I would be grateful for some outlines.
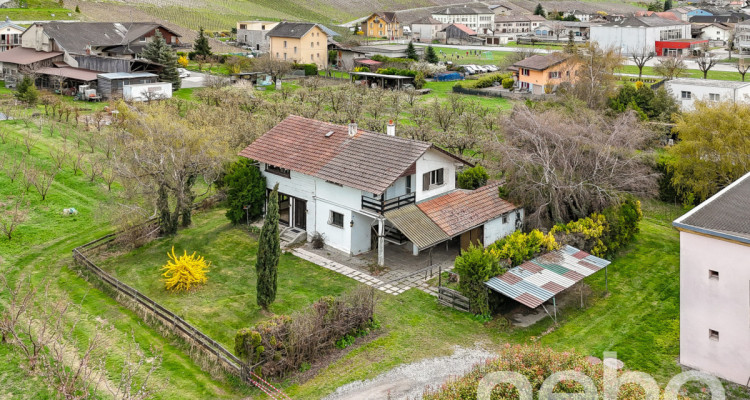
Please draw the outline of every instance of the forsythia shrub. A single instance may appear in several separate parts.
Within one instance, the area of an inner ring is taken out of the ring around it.
[[[608,248],[602,240],[607,228],[607,221],[604,215],[595,213],[590,216],[562,225],[557,225],[552,229],[550,233],[562,232],[566,234],[581,234],[585,240],[584,246],[575,246],[591,252],[592,255],[599,256],[604,256]]]
[[[509,260],[511,266],[517,266],[528,260],[533,258],[541,252],[551,251],[560,248],[551,232],[546,234],[538,230],[533,230],[527,234],[520,231],[516,231],[512,234],[507,236],[488,246],[487,251],[499,260]]]
[[[185,68],[188,66],[189,62],[188,58],[184,55],[182,56],[180,56],[177,61],[180,66],[184,68]]]
[[[176,257],[173,246],[170,254],[168,252],[169,260],[162,268],[163,272],[162,275],[165,279],[165,286],[167,290],[174,291],[187,291],[193,286],[207,282],[206,274],[211,263],[206,263],[202,256],[196,256],[195,252],[191,255],[187,255],[186,250],[182,256]]]

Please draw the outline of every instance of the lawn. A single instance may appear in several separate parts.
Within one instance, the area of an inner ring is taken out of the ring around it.
[[[707,75],[708,79],[724,80],[737,81],[741,81],[741,75],[735,71],[709,71]],[[691,70],[693,69],[685,71],[684,77],[695,78],[703,78],[703,73],[699,70]],[[633,65],[627,65],[622,67],[620,73],[637,74],[639,72],[637,67]],[[648,75],[659,76],[654,71],[653,67],[643,67],[643,74]],[[749,75],[747,79],[750,79]]]
[[[220,208],[195,216],[194,227],[181,231],[178,235],[154,241],[134,251],[100,262],[101,267],[177,314],[229,349],[233,349],[235,332],[241,328],[250,327],[269,316],[256,305],[256,280],[255,265],[257,242],[243,226],[232,226],[224,214],[225,210]],[[269,309],[274,314],[289,314],[306,306],[323,296],[340,294],[355,286],[358,282],[298,258],[286,252],[280,259],[278,274],[278,291],[276,300]],[[172,293],[165,290],[160,274],[160,267],[166,263],[168,253],[174,245],[175,254],[182,255],[183,251],[196,252],[211,263],[208,281],[205,285],[187,293]]]
[[[480,50],[475,55],[475,50],[461,50],[457,48],[450,47],[436,46],[434,48],[441,62],[442,61],[451,61],[455,64],[460,65],[472,64],[485,65],[499,65],[505,57],[512,52]],[[414,45],[427,46],[423,44],[416,44]]]
[[[527,48],[532,48],[552,50],[561,50],[565,47],[562,45],[558,45],[536,44],[532,45],[528,44],[519,44],[515,41],[511,41],[506,44],[500,46],[504,47],[508,47]]]
[[[24,21],[47,20],[77,20],[80,18],[80,14],[76,13],[71,10],[62,8],[4,8],[2,11],[3,16],[9,17],[11,21]]]
[[[112,231],[109,216],[113,198],[100,180],[91,183],[81,173],[73,174],[70,164],[66,164],[56,177],[47,199],[43,203],[33,187],[26,197],[30,202],[29,220],[20,227],[12,241],[0,237],[0,269],[5,277],[12,281],[22,275],[31,275],[34,283],[38,285],[45,279],[50,283],[50,299],[80,303],[82,316],[74,334],[84,343],[105,324],[115,327],[106,333],[109,340],[107,364],[109,378],[116,380],[123,362],[123,346],[133,337],[149,355],[153,355],[149,350],[152,346],[163,356],[162,366],[153,378],[152,385],[169,386],[166,390],[157,395],[158,399],[207,398],[235,398],[247,394],[248,389],[225,380],[217,380],[201,370],[172,339],[166,339],[155,330],[148,327],[133,313],[121,306],[109,296],[94,288],[71,267],[71,252],[73,248]],[[39,376],[27,374],[20,359],[10,346],[1,344],[0,352],[0,397],[37,398],[52,397]],[[59,122],[53,135],[45,128],[41,135],[33,124],[28,128],[38,140],[25,160],[39,167],[49,167],[52,162],[49,155],[50,149],[64,146],[59,130],[66,125]],[[11,159],[26,153],[21,133],[26,129],[22,121],[0,121],[0,129],[7,133],[6,142],[0,142],[0,158]],[[21,178],[12,183],[3,171],[0,175],[0,198],[3,202],[22,193]],[[80,214],[73,217],[62,217],[62,209],[74,206]],[[70,136],[67,145],[75,155],[79,151]],[[75,132],[75,127],[69,124],[68,129]],[[8,299],[0,297],[0,305]]]
[[[432,92],[427,95],[422,96],[421,98],[426,101],[433,99],[437,99],[444,102],[450,95],[454,95],[452,89],[455,84],[462,81],[452,81],[450,82],[427,82],[424,87],[432,90]],[[507,110],[511,109],[513,105],[513,101],[499,97],[490,97],[471,95],[455,94],[468,100],[474,101],[484,107],[495,108],[503,110]]]

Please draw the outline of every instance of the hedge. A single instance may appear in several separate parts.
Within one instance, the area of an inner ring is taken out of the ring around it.
[[[415,77],[418,72],[413,70],[406,69],[388,68],[380,68],[375,72],[379,74],[404,76]]]

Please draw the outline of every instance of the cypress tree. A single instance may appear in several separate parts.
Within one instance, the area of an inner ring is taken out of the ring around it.
[[[159,74],[160,81],[171,82],[175,91],[180,89],[181,81],[177,70],[178,66],[176,52],[167,44],[159,30],[156,30],[154,37],[147,45],[140,55],[145,59],[165,66]]]
[[[533,14],[536,15],[542,16],[546,18],[546,13],[540,3],[538,3]]]
[[[256,265],[256,273],[257,277],[256,290],[256,294],[257,304],[266,310],[275,299],[277,287],[277,269],[280,256],[279,219],[278,196],[278,185],[277,183],[269,196],[266,217],[259,238]]]
[[[438,56],[437,55],[433,47],[432,46],[428,46],[425,53],[425,60],[430,63],[434,64],[439,62]]]
[[[415,48],[412,42],[410,41],[407,47],[406,52],[406,57],[409,59],[417,61],[419,58]]]
[[[195,54],[201,56],[208,57],[212,55],[211,48],[208,41],[208,38],[205,36],[203,27],[200,27],[198,36],[195,41],[194,46],[194,50]]]

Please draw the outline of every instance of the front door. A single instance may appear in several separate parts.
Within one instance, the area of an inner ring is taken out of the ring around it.
[[[467,250],[471,244],[478,246],[483,245],[483,226],[470,230],[460,235],[460,240],[461,250]]]
[[[299,228],[306,231],[306,201],[294,197],[294,227]]]
[[[283,225],[288,226],[290,225],[291,197],[287,195],[282,193],[278,193],[279,211],[279,222]]]

